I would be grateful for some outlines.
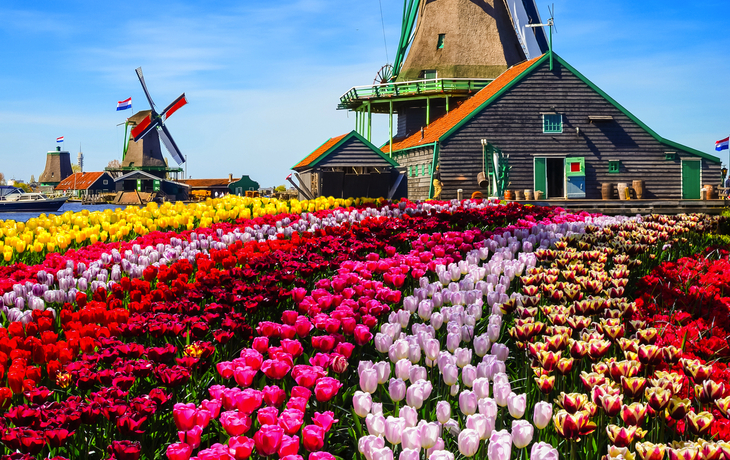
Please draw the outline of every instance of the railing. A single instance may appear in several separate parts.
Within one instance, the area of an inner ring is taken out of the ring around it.
[[[354,102],[378,98],[384,98],[404,96],[409,96],[433,93],[445,93],[460,92],[465,93],[479,91],[493,81],[492,79],[479,79],[452,78],[448,79],[438,79],[418,80],[402,82],[388,83],[376,85],[354,87],[340,97],[340,106],[348,106]]]

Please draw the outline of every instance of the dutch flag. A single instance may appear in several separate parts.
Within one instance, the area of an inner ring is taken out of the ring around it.
[[[116,110],[118,111],[123,110],[130,109],[132,106],[132,99],[130,96],[129,98],[118,102]]]
[[[56,140],[57,143],[60,143],[64,141],[64,136],[60,136],[62,137],[58,137]]]
[[[730,145],[730,137],[727,137],[727,138],[717,141],[716,142],[715,150],[718,151],[729,149]]]

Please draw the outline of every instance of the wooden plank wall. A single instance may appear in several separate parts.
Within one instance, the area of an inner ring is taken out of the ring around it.
[[[368,166],[379,167],[388,167],[392,166],[388,162],[359,140],[355,138],[351,138],[321,162],[317,164],[317,168],[326,167]]]
[[[455,198],[457,189],[462,188],[466,197],[479,188],[475,177],[482,167],[482,152],[481,139],[486,139],[505,153],[509,154],[511,190],[533,189],[533,160],[535,156],[586,157],[586,199],[601,199],[601,182],[619,183],[641,179],[645,180],[645,198],[681,199],[681,158],[698,159],[694,155],[663,145],[568,70],[556,62],[552,73],[546,62],[466,124],[440,146],[441,173],[444,184],[443,199]],[[553,111],[563,114],[563,134],[543,134],[541,113]],[[718,185],[720,164],[702,159],[702,184]],[[596,115],[613,116],[613,122],[590,123],[588,117]],[[621,160],[620,174],[608,172],[609,160]],[[665,152],[676,152],[676,159],[670,161],[665,159]]]
[[[428,165],[428,168],[432,168],[433,154],[433,144],[424,147],[410,150],[398,155],[394,159],[399,165],[401,170],[405,170],[408,187],[408,198],[411,200],[425,200],[429,198],[431,175],[425,175],[420,172],[423,165]],[[418,166],[419,174],[408,176],[408,169],[409,165],[412,169]]]

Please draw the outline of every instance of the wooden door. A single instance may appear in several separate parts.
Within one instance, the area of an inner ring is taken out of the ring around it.
[[[682,199],[701,199],[701,194],[700,188],[701,184],[701,160],[682,160]]]

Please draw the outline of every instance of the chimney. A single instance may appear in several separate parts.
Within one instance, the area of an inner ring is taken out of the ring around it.
[[[228,176],[229,181],[230,182],[228,183],[233,182],[233,174],[231,173],[229,173],[229,178]]]

